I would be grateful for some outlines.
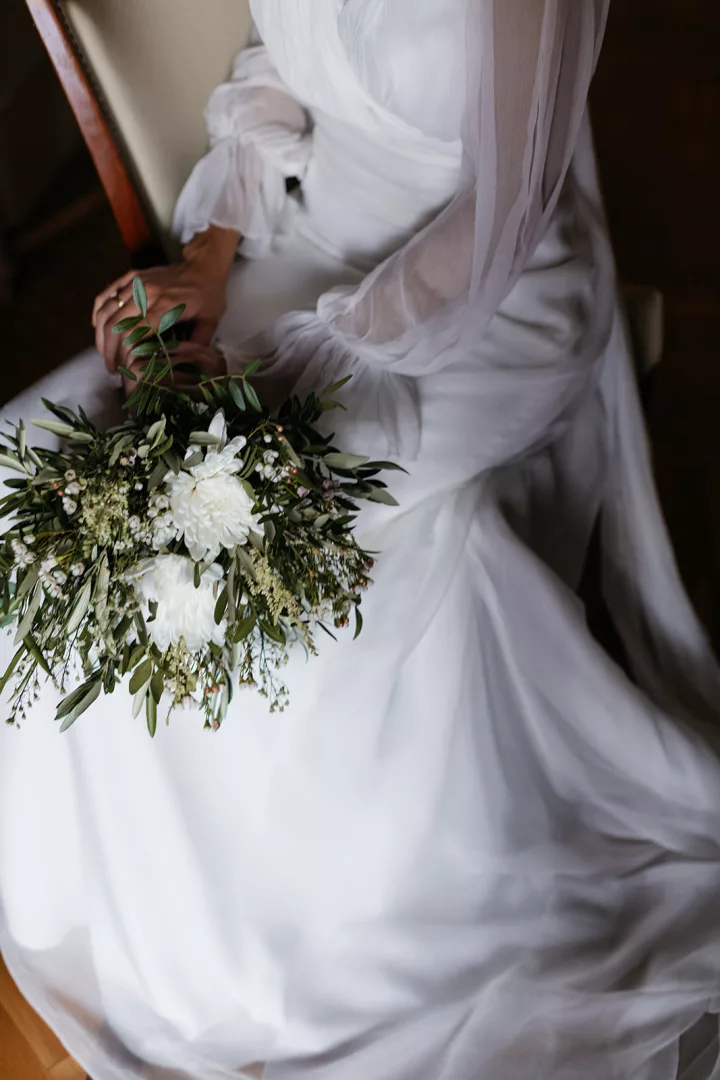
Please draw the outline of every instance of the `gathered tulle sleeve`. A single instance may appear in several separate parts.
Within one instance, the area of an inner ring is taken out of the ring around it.
[[[284,86],[263,45],[242,51],[236,60],[231,79],[214,91],[206,111],[206,119],[211,145],[210,151],[196,166],[179,198],[173,224],[174,231],[185,244],[197,233],[213,225],[237,230],[244,238],[244,254],[261,254],[268,249],[286,205],[288,178],[302,179],[308,163],[312,141],[310,120],[306,111]]]
[[[561,196],[585,115],[588,92],[602,40],[609,0],[467,0],[468,82],[464,129],[465,165],[462,188],[444,212],[354,289],[337,289],[321,298],[317,314],[348,349],[367,361],[404,375],[425,375],[450,363],[460,345],[466,355],[508,294],[543,235]]]

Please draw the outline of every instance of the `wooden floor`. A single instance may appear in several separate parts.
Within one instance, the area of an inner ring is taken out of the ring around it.
[[[720,189],[720,3],[706,0],[614,0],[607,42],[593,93],[594,123],[609,214],[623,279],[662,288],[668,304],[668,343],[647,410],[661,496],[685,581],[696,606],[720,647],[720,268],[720,214],[716,197]],[[93,294],[126,268],[124,252],[106,206],[99,206],[65,235],[17,255],[18,278],[14,305],[0,310],[3,380],[0,395],[5,399],[89,343],[88,315]],[[22,1000],[0,966],[0,1080],[83,1080],[83,1074]]]
[[[60,1043],[39,1019],[20,994],[0,959],[0,1080],[85,1080],[85,1072],[68,1055]]]

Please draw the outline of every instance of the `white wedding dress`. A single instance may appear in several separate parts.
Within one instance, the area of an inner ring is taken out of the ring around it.
[[[21,728],[0,731],[0,947],[20,987],[95,1080],[325,1080],[704,1080],[720,1077],[716,1017],[720,1009],[720,765],[713,745],[720,694],[718,669],[681,589],[655,496],[593,162],[585,103],[604,28],[607,0],[253,0],[261,45],[240,55],[232,80],[214,95],[207,114],[214,148],[195,171],[177,207],[177,230],[187,238],[212,222],[242,229],[246,256],[235,271],[222,337],[242,354],[264,356],[263,385],[308,390],[353,371],[344,413],[332,413],[339,445],[402,461],[409,473],[391,481],[400,507],[363,510],[360,537],[380,554],[360,640],[326,641],[317,660],[291,659],[291,708],[276,717],[251,693],[236,698],[221,733],[208,736],[197,713],[181,713],[151,741],[123,692],[102,699],[63,737],[53,722],[56,694],[47,688]],[[591,638],[575,592],[597,513],[602,513],[606,591],[640,690]],[[37,416],[41,395],[102,414],[117,402],[97,355],[88,353],[13,403],[7,415]],[[302,189],[287,195],[285,177],[300,177]]]

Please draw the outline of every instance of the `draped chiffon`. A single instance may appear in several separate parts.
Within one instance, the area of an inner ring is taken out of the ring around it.
[[[194,712],[181,714],[151,742],[122,692],[101,700],[62,738],[53,726],[55,694],[46,688],[21,730],[0,731],[0,948],[19,986],[96,1080],[531,1080],[717,1080],[720,953],[720,765],[717,754],[718,668],[682,588],[657,503],[594,160],[586,102],[607,16],[608,0],[253,0],[260,44],[244,52],[207,107],[211,147],[178,201],[175,226],[184,240],[214,222],[245,236],[221,333],[235,364],[260,355],[262,393],[306,392],[353,374],[331,426],[344,448],[397,459],[409,470],[392,481],[399,508],[369,507],[358,522],[361,541],[380,553],[360,640],[325,641],[316,659],[290,658],[291,709],[277,719],[250,695],[237,696],[220,735],[208,738]],[[10,404],[8,417],[37,415],[41,395],[109,418],[119,406],[118,391],[89,352]],[[577,592],[592,529],[601,519],[607,595],[633,668],[633,683],[591,637]]]

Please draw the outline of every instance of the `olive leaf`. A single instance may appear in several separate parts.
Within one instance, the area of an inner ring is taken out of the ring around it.
[[[102,689],[102,684],[99,678],[92,684],[85,694],[67,715],[64,719],[60,728],[60,732],[63,733],[68,730],[83,713],[96,701],[100,694]]]
[[[168,311],[162,316],[158,327],[158,331],[161,335],[165,333],[177,323],[182,317],[186,309],[186,304],[180,304]]]
[[[135,275],[132,284],[133,299],[143,319],[147,318],[147,295],[145,287],[140,277]]]

